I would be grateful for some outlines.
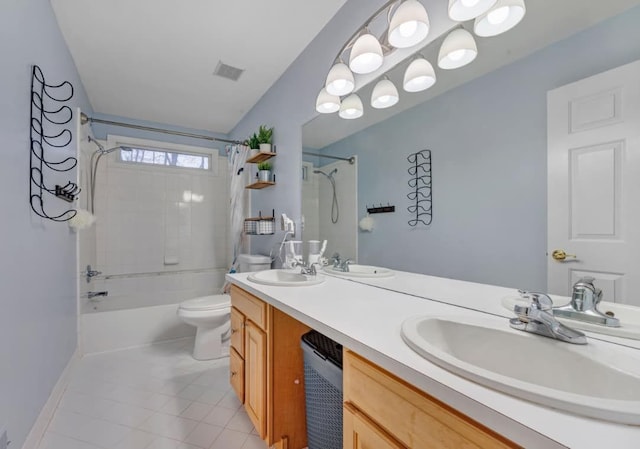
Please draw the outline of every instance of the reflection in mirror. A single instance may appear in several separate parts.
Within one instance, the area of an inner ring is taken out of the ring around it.
[[[327,246],[323,256],[329,259],[337,252],[342,259],[350,259],[357,261],[358,250],[357,227],[357,169],[358,163],[355,157],[352,164],[350,160],[333,160],[327,163],[329,159],[311,156],[306,156],[302,168],[302,209],[304,225],[303,232],[304,241],[319,240],[327,240]],[[307,248],[305,248],[305,260],[307,260]]]
[[[501,50],[503,55],[509,55],[511,45],[520,52],[520,58],[505,66],[497,62],[491,70],[484,65],[474,72],[474,65],[482,63],[483,49],[481,45],[478,60],[460,72],[459,80],[425,101],[385,119],[363,124],[357,120],[346,123],[335,117],[319,116],[303,127],[303,147],[321,153],[345,157],[359,155],[357,219],[364,217],[366,204],[386,202],[396,205],[396,213],[377,216],[374,232],[358,234],[358,261],[362,264],[382,266],[398,270],[530,290],[546,291],[567,296],[576,277],[595,271],[602,274],[605,301],[640,305],[638,297],[630,294],[639,289],[618,279],[640,280],[640,266],[625,268],[625,272],[612,268],[596,250],[591,257],[601,264],[596,268],[587,268],[582,259],[558,261],[551,258],[552,251],[560,248],[573,255],[575,238],[559,246],[547,238],[548,200],[547,151],[548,147],[547,92],[640,59],[640,7],[638,1],[615,0],[611,2],[569,2],[575,10],[563,34],[554,29],[553,41],[543,40],[548,46],[544,48],[532,44],[528,53],[521,50],[522,36]],[[432,150],[434,203],[432,225],[410,228],[407,224],[407,155],[425,149]],[[577,147],[620,140],[625,141],[624,150],[603,148],[602,154],[612,154],[614,169],[625,154],[639,151],[640,136],[614,136],[598,126],[593,128],[588,143],[571,143]],[[521,27],[537,40],[547,24],[543,14],[538,23],[531,23],[532,14],[524,19]],[[562,264],[567,271],[562,289],[550,287],[552,264]],[[595,190],[581,183],[582,204]],[[603,175],[603,164],[592,165],[597,176]],[[612,208],[629,206],[632,202],[614,202]],[[592,210],[593,217],[608,213],[603,210]],[[565,102],[563,117],[567,118],[569,105]],[[626,176],[625,180],[638,183],[638,178]],[[576,129],[574,133],[586,136],[586,130]],[[549,158],[549,171],[554,169],[553,161]],[[630,254],[638,254],[640,247],[634,248]],[[584,118],[588,108],[578,112]],[[590,178],[584,172],[580,182]],[[615,189],[610,197],[616,199]],[[411,94],[400,92],[406,98]]]

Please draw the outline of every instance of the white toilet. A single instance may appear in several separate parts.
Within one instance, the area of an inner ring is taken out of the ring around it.
[[[197,328],[193,353],[193,357],[198,360],[208,360],[222,357],[228,355],[223,350],[223,342],[229,338],[230,320],[230,309],[231,305],[230,296],[226,294],[219,294],[190,299],[179,304],[177,314],[183,321]],[[271,265],[271,260],[269,256],[242,254],[238,256],[240,272],[260,271],[270,269]]]

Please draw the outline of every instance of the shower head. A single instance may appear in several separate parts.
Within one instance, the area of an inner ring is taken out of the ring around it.
[[[103,145],[102,145],[94,138],[90,136],[88,136],[88,140],[89,142],[93,142],[98,148],[94,153],[94,154],[98,153],[102,155],[107,154],[108,154],[119,149],[130,152],[132,149],[131,147],[123,146],[122,145],[114,147],[109,149],[105,149]]]
[[[131,152],[132,150],[132,148],[131,147],[123,146],[118,146],[105,150],[104,149],[100,152],[102,152],[102,154],[108,154],[119,149],[124,151]]]
[[[98,145],[98,150],[96,151],[103,152],[106,150],[104,148],[97,140],[90,136],[88,136],[88,140],[89,142],[93,142],[97,147]]]

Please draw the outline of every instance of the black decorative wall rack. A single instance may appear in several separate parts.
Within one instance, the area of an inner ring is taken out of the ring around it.
[[[411,219],[407,223],[414,228],[420,223],[424,225],[430,225],[432,221],[432,174],[431,151],[427,149],[410,154],[407,158],[409,165],[408,172],[411,177],[408,182],[409,187],[412,189],[407,197],[412,203],[408,208],[409,213],[416,215]]]
[[[31,82],[30,153],[30,204],[32,209],[38,216],[60,222],[69,220],[75,216],[77,211],[72,208],[56,215],[52,215],[46,212],[44,198],[45,192],[69,202],[73,202],[81,190],[74,182],[69,181],[63,185],[52,184],[45,182],[56,173],[70,172],[77,164],[77,159],[73,156],[57,162],[49,156],[50,150],[67,147],[72,142],[72,132],[64,126],[71,122],[73,115],[72,109],[68,106],[63,104],[73,97],[74,89],[71,83],[67,81],[57,85],[47,84],[40,67],[33,65]]]
[[[375,206],[375,203],[372,207],[366,206],[367,211],[369,214],[384,213],[390,213],[395,212],[395,206],[387,204],[388,205],[384,206],[381,204],[379,206]]]

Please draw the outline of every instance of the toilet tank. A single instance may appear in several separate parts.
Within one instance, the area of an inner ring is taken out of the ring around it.
[[[238,256],[239,270],[241,272],[252,272],[265,270],[269,270],[271,267],[271,259],[269,256],[248,254],[241,254]]]

